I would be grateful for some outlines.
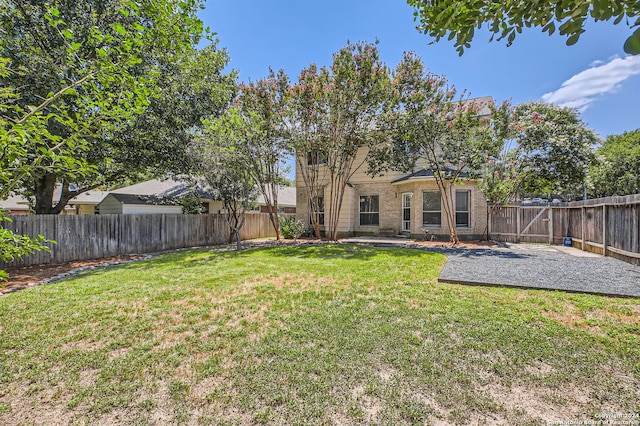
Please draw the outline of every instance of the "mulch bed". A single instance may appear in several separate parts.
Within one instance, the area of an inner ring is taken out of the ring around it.
[[[7,293],[21,289],[57,276],[68,273],[83,268],[89,269],[94,267],[123,263],[143,259],[145,256],[135,255],[124,255],[120,256],[99,259],[79,261],[74,261],[58,264],[48,264],[32,265],[5,269],[9,273],[9,278],[7,282],[0,282],[0,294]]]

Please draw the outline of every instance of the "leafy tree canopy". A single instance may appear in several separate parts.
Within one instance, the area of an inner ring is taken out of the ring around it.
[[[491,41],[497,34],[498,40],[507,39],[507,45],[511,45],[523,28],[540,27],[542,31],[551,35],[556,31],[567,37],[566,45],[573,45],[578,41],[581,34],[585,32],[584,25],[588,18],[597,21],[614,20],[615,25],[624,22],[632,28],[640,26],[640,3],[636,0],[589,0],[541,1],[519,0],[514,1],[442,0],[407,0],[408,4],[415,8],[414,17],[420,23],[418,29],[438,41],[444,37],[455,41],[456,50],[462,55],[465,48],[469,48],[476,28],[480,29],[485,22],[492,34]],[[628,54],[640,54],[640,27],[625,41],[624,48]]]
[[[627,195],[640,193],[640,129],[618,135],[610,135],[596,153],[597,161],[589,172],[591,182],[595,196]]]
[[[204,33],[203,25],[196,14],[203,3],[199,0],[162,1],[96,0],[61,0],[49,1],[14,0],[2,3],[0,14],[2,55],[7,58],[13,73],[2,78],[2,87],[12,87],[15,95],[11,107],[4,110],[3,117],[13,123],[45,99],[51,99],[39,113],[41,120],[37,131],[24,137],[23,155],[30,158],[43,150],[66,149],[55,161],[46,157],[36,165],[32,163],[27,174],[12,177],[27,195],[36,195],[36,213],[59,213],[70,198],[89,189],[153,169],[157,173],[185,167],[184,161],[187,142],[203,118],[221,111],[233,93],[234,78],[222,76],[221,71],[228,61],[227,53],[215,50],[215,44],[204,50],[194,49]],[[63,186],[60,201],[51,199],[55,185]],[[70,190],[70,183],[79,184],[79,190]],[[63,89],[62,96],[50,97]]]
[[[595,145],[600,141],[596,135],[580,118],[577,110],[540,102],[528,102],[515,107],[512,126],[513,136],[517,146],[516,150],[519,186],[522,193],[539,195],[556,193],[575,196],[586,183],[587,171],[594,158],[593,153]]]

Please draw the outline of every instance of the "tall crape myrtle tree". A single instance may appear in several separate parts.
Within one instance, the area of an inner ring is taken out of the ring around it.
[[[338,235],[338,224],[346,187],[353,174],[366,163],[366,158],[356,159],[359,148],[371,148],[381,141],[381,134],[376,130],[378,123],[377,117],[388,100],[389,88],[389,75],[387,67],[380,60],[377,44],[360,42],[353,44],[349,43],[334,55],[331,67],[318,69],[313,65],[302,71],[298,83],[292,88],[292,139],[297,153],[296,160],[305,184],[311,208],[312,221],[318,237],[319,231],[317,221],[320,211],[319,198],[327,193],[328,200],[324,200],[326,236],[335,241]],[[326,184],[328,192],[322,189]]]
[[[258,189],[247,166],[244,152],[247,131],[246,124],[238,110],[230,109],[223,115],[217,118],[206,122],[204,133],[195,140],[192,146],[192,155],[197,166],[196,170],[213,193],[219,197],[223,203],[225,214],[225,219],[230,229],[230,240],[236,239],[237,250],[241,250],[241,230],[245,223],[246,213],[255,201],[258,194]]]
[[[313,64],[302,70],[297,83],[291,88],[287,112],[287,120],[290,124],[289,135],[290,144],[294,147],[297,173],[301,176],[304,183],[309,210],[311,223],[316,237],[320,239],[320,213],[323,209],[322,202],[324,195],[324,188],[323,183],[326,179],[327,169],[322,165],[327,157],[327,146],[321,133],[322,120],[318,116],[326,114],[326,106],[321,99],[323,87],[317,67]]]
[[[514,107],[511,132],[517,147],[516,151],[518,174],[518,186],[522,194],[538,196],[544,194],[559,194],[568,197],[579,195],[586,184],[587,172],[594,159],[594,147],[599,141],[597,135],[581,120],[577,110],[540,102],[528,102]]]
[[[372,175],[380,174],[389,169],[406,172],[414,171],[417,165],[432,171],[442,199],[442,208],[445,216],[451,243],[459,243],[456,227],[453,185],[461,181],[462,177],[469,178],[478,175],[487,158],[496,154],[500,148],[499,142],[490,137],[489,127],[483,123],[484,119],[479,116],[480,105],[469,99],[457,98],[455,89],[448,86],[446,78],[428,72],[420,58],[407,52],[395,70],[392,83],[393,101],[380,119],[390,137],[387,142],[376,147],[372,152],[368,173]]]
[[[281,70],[276,74],[271,70],[266,78],[240,85],[240,94],[236,104],[237,108],[241,111],[241,118],[245,123],[245,136],[242,153],[248,171],[252,179],[256,184],[265,201],[271,223],[276,233],[276,238],[280,240],[280,223],[278,215],[278,187],[284,183],[287,170],[286,159],[291,153],[290,143],[287,137],[285,116],[289,86],[288,76]]]
[[[23,177],[19,186],[24,194],[36,196],[36,213],[59,213],[70,198],[85,190],[137,173],[148,167],[162,168],[185,151],[184,136],[200,123],[201,114],[194,118],[192,111],[199,111],[200,105],[215,105],[209,92],[202,93],[199,76],[190,70],[210,70],[217,78],[227,61],[225,54],[213,51],[196,52],[194,47],[203,33],[203,26],[196,13],[201,4],[200,0],[161,1],[79,1],[57,0],[52,2],[13,0],[0,7],[1,40],[4,53],[14,68],[28,70],[3,80],[3,84],[21,88],[15,104],[25,110],[70,85],[75,86],[45,106],[42,112],[48,134],[30,141],[26,149],[32,154],[54,147],[63,142],[70,152],[65,161],[44,160]],[[55,186],[61,185],[62,194],[58,200],[52,199]],[[217,81],[205,80],[215,88]],[[77,184],[80,188],[71,190],[71,183]]]

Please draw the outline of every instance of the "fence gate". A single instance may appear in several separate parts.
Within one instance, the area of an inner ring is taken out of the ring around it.
[[[489,231],[492,236],[498,236],[502,239],[512,242],[543,242],[552,244],[554,232],[553,227],[553,208],[546,206],[494,206],[490,218]]]
[[[552,215],[553,209],[546,207],[520,207],[520,214],[522,218],[520,223],[521,227],[518,238],[524,241],[539,242],[540,239],[548,239],[549,244],[553,244],[553,219]]]

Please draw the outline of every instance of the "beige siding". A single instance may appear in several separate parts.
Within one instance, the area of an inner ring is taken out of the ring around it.
[[[99,210],[100,214],[122,214],[123,212],[122,204],[113,196],[109,195],[99,204]]]
[[[93,205],[88,205],[80,204],[75,206],[76,208],[77,214],[95,214],[95,206]]]

